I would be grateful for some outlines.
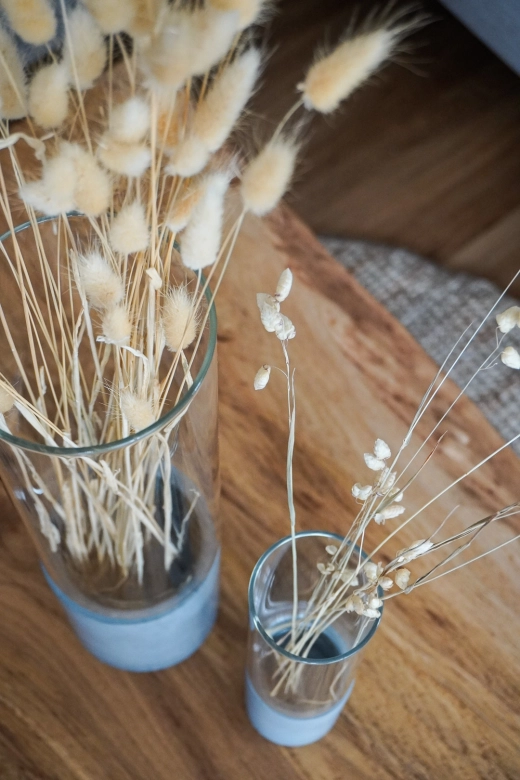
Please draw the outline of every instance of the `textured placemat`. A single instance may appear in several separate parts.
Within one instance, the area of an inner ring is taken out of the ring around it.
[[[468,325],[480,322],[484,314],[490,310],[501,292],[492,282],[463,273],[452,273],[407,250],[364,242],[327,237],[320,237],[322,242],[329,252],[351,272],[360,283],[400,321],[438,364],[442,364],[450,348]],[[472,381],[467,393],[506,440],[520,432],[520,371],[514,371],[499,363],[492,369],[483,371]],[[477,366],[481,364],[496,344],[495,320],[492,316],[489,322],[478,335],[472,345],[452,373],[452,377],[460,387],[464,386]],[[507,341],[520,348],[520,330],[514,329]],[[506,295],[497,310],[501,311],[519,301]],[[520,440],[512,446],[520,455]]]

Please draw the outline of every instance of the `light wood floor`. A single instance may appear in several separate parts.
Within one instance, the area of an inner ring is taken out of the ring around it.
[[[368,239],[409,247],[447,266],[484,275],[504,285],[520,265],[520,79],[437,2],[425,2],[423,6],[432,14],[432,23],[413,37],[413,50],[406,55],[404,65],[392,63],[332,118],[317,117],[307,132],[308,144],[290,200],[293,207],[316,232]],[[267,127],[282,116],[293,101],[294,85],[300,80],[316,44],[335,42],[350,18],[354,5],[369,8],[371,0],[355,4],[349,0],[282,0],[270,25],[269,44],[274,50],[265,74],[265,85],[257,95],[255,111],[268,117]]]

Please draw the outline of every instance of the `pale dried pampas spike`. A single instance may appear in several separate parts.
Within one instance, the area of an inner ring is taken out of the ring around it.
[[[259,21],[263,11],[267,4],[264,0],[210,0],[212,6],[222,11],[236,11],[239,15],[239,29],[242,30],[254,23]]]
[[[142,204],[136,201],[123,207],[113,220],[110,231],[110,243],[114,251],[126,255],[145,250],[148,246],[149,242],[149,231],[144,208]]]
[[[106,35],[115,34],[129,30],[136,14],[136,8],[133,0],[84,0],[84,3],[96,21],[102,32]]]
[[[3,387],[0,387],[0,414],[5,414],[13,407],[14,403],[14,398],[12,394],[7,390]]]
[[[256,80],[260,64],[260,54],[257,49],[251,48],[235,60],[217,76],[203,101],[198,106],[195,115],[193,125],[193,132],[204,144],[210,152],[215,152],[221,147],[231,132],[251,94]]]
[[[185,287],[170,288],[162,313],[162,321],[165,339],[168,348],[174,352],[187,348],[194,340],[197,335],[198,327],[198,321],[193,296],[189,294]]]
[[[24,41],[33,45],[39,45],[47,43],[56,35],[57,21],[52,5],[46,0],[0,0],[0,5],[5,12],[10,25],[16,34],[20,36]]]
[[[161,89],[165,87],[178,90],[190,77],[201,75],[210,70],[228,51],[238,28],[238,14],[234,12],[223,12],[211,7],[189,10],[171,9],[166,16],[159,35],[152,38],[147,51],[142,53],[144,64],[153,85]]]
[[[241,192],[245,208],[259,216],[263,216],[273,209],[281,199],[289,186],[294,170],[298,148],[294,142],[279,137],[271,140],[253,160],[245,168],[242,178]]]
[[[69,104],[68,88],[70,76],[68,68],[64,62],[59,63],[53,62],[40,68],[36,73],[30,83],[28,105],[29,113],[40,126],[46,129],[51,128],[56,128],[64,122],[67,116]]]
[[[120,399],[120,404],[122,413],[127,420],[131,428],[135,431],[139,431],[152,425],[155,420],[151,403],[149,400],[140,397],[129,391],[122,391]]]
[[[304,81],[299,87],[303,94],[303,101],[306,108],[315,110],[326,114],[334,111],[342,101],[350,95],[386,61],[391,54],[400,36],[395,30],[382,28],[354,36],[341,43],[329,54],[324,56],[311,66]]]
[[[96,309],[103,310],[111,309],[122,301],[124,293],[122,280],[115,272],[105,258],[98,252],[92,252],[87,255],[78,258],[78,267],[80,279],[89,304]]]
[[[109,170],[124,176],[140,178],[151,164],[151,154],[150,150],[146,145],[138,143],[122,143],[115,140],[108,134],[105,134],[100,141],[97,152],[100,159],[104,166]]]
[[[104,70],[106,59],[106,47],[102,33],[92,16],[86,9],[79,5],[68,14],[66,25],[66,35],[64,47],[64,60],[70,72],[74,85],[81,90],[89,89]]]
[[[290,292],[292,287],[293,277],[291,270],[287,267],[281,274],[278,282],[275,295],[275,299],[279,302],[283,302],[288,296]]]
[[[199,181],[192,186],[184,196],[174,202],[170,212],[167,216],[165,221],[168,228],[174,233],[181,231],[187,226],[194,208],[200,200],[204,191],[204,183]]]
[[[0,27],[0,120],[12,120],[21,118],[26,115],[26,80],[23,65],[14,42],[7,32]]]
[[[75,164],[71,156],[59,152],[56,156],[45,162],[43,166],[41,179],[24,185],[19,189],[19,195],[27,205],[48,216],[54,216],[72,211],[75,207],[75,192],[77,177]]]
[[[228,175],[221,173],[215,173],[208,176],[205,182],[203,195],[193,210],[190,220],[182,236],[181,247],[181,257],[184,265],[193,270],[198,270],[213,264],[217,258],[221,242],[224,207],[224,198],[229,182]]]
[[[165,168],[166,175],[179,176],[186,178],[194,176],[203,170],[208,161],[210,156],[210,152],[201,140],[197,137],[193,135],[188,135],[176,148],[172,153],[170,157],[170,162]]]
[[[102,321],[102,330],[107,342],[120,346],[128,344],[131,334],[131,323],[126,309],[122,306],[117,306],[106,311]]]
[[[61,148],[64,155],[72,160],[75,170],[74,201],[77,209],[90,217],[99,216],[107,210],[110,204],[112,191],[111,183],[108,175],[98,164],[92,154],[78,144],[63,142]]]
[[[109,130],[111,137],[118,142],[129,143],[136,143],[142,141],[148,132],[150,125],[150,110],[147,102],[143,97],[135,96],[113,107],[112,113],[110,117]]]

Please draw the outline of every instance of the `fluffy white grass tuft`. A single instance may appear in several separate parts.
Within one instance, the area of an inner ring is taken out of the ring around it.
[[[141,430],[150,426],[155,420],[152,406],[150,401],[135,394],[128,390],[122,392],[120,398],[120,404],[122,413],[127,420],[131,428],[135,431]]]
[[[52,5],[46,0],[0,0],[0,5],[5,12],[11,27],[24,41],[33,45],[39,45],[47,43],[56,35],[57,21]]]
[[[210,70],[228,51],[238,28],[238,12],[223,12],[209,6],[192,10],[174,8],[168,11],[159,34],[151,38],[147,51],[143,53],[143,63],[152,85],[161,88],[179,89],[189,77],[201,75]]]
[[[78,5],[67,15],[66,36],[64,46],[64,61],[71,75],[71,79],[75,86],[81,90],[85,90],[90,88],[103,71],[106,61],[106,47],[102,32],[89,12],[82,5]]]
[[[197,175],[203,170],[209,159],[210,154],[207,148],[201,140],[196,135],[188,135],[173,151],[170,157],[170,161],[165,168],[166,175],[179,176],[186,178]]]
[[[143,140],[149,130],[150,124],[150,110],[147,102],[143,97],[135,96],[114,107],[110,118],[109,131],[112,138],[116,141],[126,143],[137,143]]]
[[[26,113],[26,80],[23,65],[14,42],[8,33],[0,27],[0,120],[11,120],[24,117]]]
[[[79,277],[89,304],[94,308],[103,311],[112,309],[122,301],[124,293],[122,280],[115,272],[104,257],[96,250],[87,255],[78,257]]]
[[[194,308],[195,304],[194,300],[185,287],[171,288],[164,304],[162,314],[162,321],[165,340],[168,348],[174,352],[185,349],[194,341],[198,331],[198,318]]]
[[[113,220],[110,231],[110,243],[114,251],[126,255],[145,250],[149,244],[149,231],[144,207],[138,200],[123,207]]]
[[[131,323],[127,312],[124,307],[119,305],[106,311],[103,317],[102,324],[103,334],[107,341],[118,346],[122,346],[128,344],[131,334]]]
[[[260,66],[260,54],[257,49],[251,48],[242,55],[238,57],[217,76],[203,101],[199,105],[196,111],[193,124],[193,131],[210,152],[215,152],[223,145],[244,108],[252,92]]]
[[[108,132],[101,138],[98,148],[98,156],[105,167],[112,172],[130,177],[141,177],[151,164],[151,153],[149,148],[145,144],[137,143],[123,143],[113,139]]]
[[[390,29],[382,28],[352,36],[340,44],[330,53],[317,60],[310,68],[303,83],[298,86],[303,94],[304,107],[326,114],[333,112],[343,100],[349,96],[387,60],[399,39],[397,32]]]
[[[165,221],[168,228],[174,233],[181,231],[187,226],[194,208],[200,200],[204,191],[204,183],[200,181],[193,184],[185,195],[180,199],[175,201]]]
[[[75,199],[74,195],[77,177],[74,161],[68,154],[59,154],[44,162],[41,179],[22,185],[19,191],[19,195],[26,204],[47,216],[67,213],[75,208]]]
[[[116,34],[128,30],[131,26],[136,13],[136,8],[135,3],[130,0],[82,0],[96,21],[104,35]]]
[[[259,216],[265,215],[275,207],[288,189],[294,170],[298,148],[293,141],[279,137],[272,139],[247,166],[244,171],[242,177],[241,192],[245,208]]]
[[[94,156],[78,144],[69,144],[65,142],[62,144],[63,154],[71,159],[74,165],[76,178],[73,193],[75,208],[90,217],[97,217],[106,211],[110,205],[112,189],[109,176],[98,164]]]
[[[29,96],[28,105],[29,113],[40,126],[46,129],[51,128],[56,128],[64,122],[67,116],[69,104],[68,88],[70,77],[67,65],[63,62],[52,62],[42,67],[36,72],[29,85]]]
[[[259,21],[263,11],[267,4],[264,0],[210,0],[212,6],[217,9],[223,11],[236,11],[239,15],[239,29],[242,30],[254,23]]]
[[[218,172],[209,175],[205,181],[204,190],[200,199],[193,209],[189,222],[182,235],[181,244],[181,257],[184,265],[193,270],[199,270],[212,264],[216,261],[220,247],[221,241],[224,210],[224,198],[229,182],[229,176],[223,173]]]

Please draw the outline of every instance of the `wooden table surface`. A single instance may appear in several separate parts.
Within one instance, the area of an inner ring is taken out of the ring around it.
[[[221,607],[216,628],[200,652],[179,667],[158,673],[137,675],[104,667],[81,647],[43,578],[33,546],[2,491],[0,495],[0,779],[5,780],[163,780],[323,780],[494,779],[520,777],[520,656],[519,651],[520,547],[513,545],[415,593],[389,602],[380,628],[367,649],[351,700],[332,733],[318,744],[298,749],[279,748],[263,740],[249,724],[242,704],[247,625],[247,583],[254,563],[266,547],[288,531],[284,476],[286,425],[283,381],[274,375],[264,393],[252,390],[252,377],[261,363],[279,361],[277,341],[260,328],[255,302],[256,291],[272,291],[281,270],[289,264],[295,274],[295,287],[286,307],[298,330],[290,349],[297,372],[298,415],[295,466],[295,492],[299,528],[343,531],[355,510],[350,485],[367,477],[361,456],[379,435],[396,448],[435,368],[403,328],[336,264],[289,211],[281,208],[266,224],[250,218],[245,225],[219,302],[223,562]],[[500,444],[500,438],[471,403],[464,401],[453,417],[450,432],[430,469],[422,474],[406,502],[411,509]],[[459,504],[458,522],[472,520],[519,498],[520,463],[511,452],[505,452],[449,494],[397,546],[427,534],[452,506]],[[520,530],[517,517],[492,530],[481,547],[502,541]],[[424,432],[455,392],[447,385],[420,429]],[[382,531],[377,527],[368,540],[371,547]]]

